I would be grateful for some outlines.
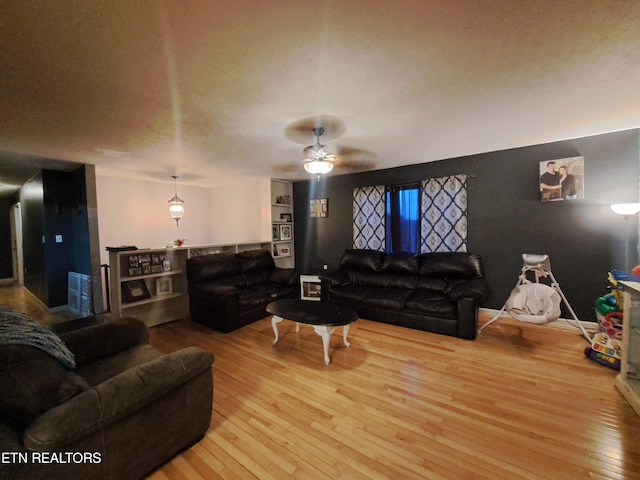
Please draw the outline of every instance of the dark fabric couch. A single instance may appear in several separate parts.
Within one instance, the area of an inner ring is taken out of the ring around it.
[[[209,427],[212,413],[212,354],[199,348],[191,347],[166,355],[147,345],[148,331],[144,323],[133,319],[123,318],[59,335],[64,345],[75,356],[75,369],[72,373],[47,351],[30,345],[3,345],[0,349],[0,452],[16,452],[10,462],[0,462],[0,479],[140,479],[201,439]]]
[[[239,253],[224,253],[188,258],[187,263],[187,272],[190,312],[193,320],[225,333],[232,331],[267,316],[266,307],[272,301],[283,298],[296,297],[298,290],[299,275],[296,269],[277,268],[270,252],[266,250],[252,250]]]
[[[390,254],[369,250],[347,250],[342,257],[338,269],[321,274],[323,300],[353,309],[363,318],[466,339],[476,339],[478,311],[487,290],[487,285],[484,281],[480,255],[467,253]]]

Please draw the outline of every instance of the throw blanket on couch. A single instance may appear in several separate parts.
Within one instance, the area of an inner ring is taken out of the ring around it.
[[[10,345],[15,344],[32,346],[44,351],[52,356],[62,364],[66,370],[71,371],[75,369],[75,360],[73,355],[59,337],[49,330],[41,326],[27,315],[5,306],[0,306],[0,345]]]

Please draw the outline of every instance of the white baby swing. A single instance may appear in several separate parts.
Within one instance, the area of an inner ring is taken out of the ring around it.
[[[522,254],[523,266],[516,286],[498,314],[478,330],[478,335],[487,327],[499,319],[505,310],[510,316],[519,321],[541,325],[547,324],[557,320],[561,313],[560,309],[561,299],[564,303],[587,341],[591,342],[590,338],[563,293],[550,268],[550,260],[548,255]],[[549,277],[551,281],[551,286],[539,282],[541,277]],[[535,276],[535,283],[531,282],[526,276],[531,271]]]

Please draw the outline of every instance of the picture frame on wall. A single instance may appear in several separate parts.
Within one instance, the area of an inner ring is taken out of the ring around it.
[[[281,224],[279,227],[279,237],[281,241],[287,241],[292,239],[292,226],[287,224]]]
[[[321,198],[319,199],[314,199],[310,200],[310,218],[328,218],[328,198]]]
[[[584,198],[584,157],[580,156],[551,160],[547,160],[539,162],[539,180],[540,198],[541,202],[560,201],[582,199]]]

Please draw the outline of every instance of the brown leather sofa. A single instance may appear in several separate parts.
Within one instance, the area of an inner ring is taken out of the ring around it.
[[[148,345],[148,331],[143,322],[124,318],[62,334],[60,338],[75,357],[76,370],[71,373],[48,351],[26,344],[3,344],[0,348],[0,452],[11,452],[12,458],[0,463],[0,479],[140,479],[201,439],[209,427],[212,413],[213,384],[212,373],[213,354],[193,346],[170,354],[163,354]]]
[[[256,321],[267,316],[266,307],[270,302],[283,298],[288,298],[297,296],[299,278],[298,271],[294,269],[276,267],[274,260],[270,252],[266,250],[252,250],[235,254],[228,252],[189,258],[186,265],[187,273],[190,311],[192,320],[226,333]]]
[[[479,307],[487,292],[487,284],[484,278],[480,256],[472,253],[434,253],[420,254],[398,253],[391,254],[370,250],[354,250],[346,250],[343,255],[338,269],[321,274],[323,300],[348,307],[356,311],[361,318],[467,339],[476,339]]]

